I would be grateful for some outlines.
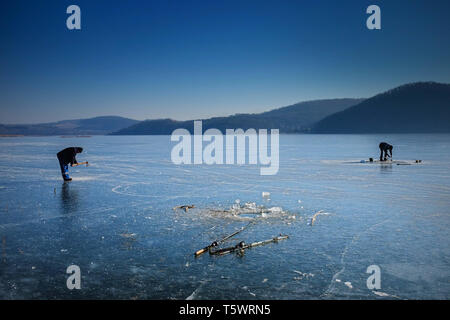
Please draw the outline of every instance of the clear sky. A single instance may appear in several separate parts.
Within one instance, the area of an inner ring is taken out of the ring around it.
[[[237,113],[258,112],[306,100],[345,97],[367,97],[407,82],[426,81],[450,82],[450,1],[391,0],[387,1],[345,0],[322,1],[204,0],[117,1],[83,0],[29,1],[9,0],[0,3],[0,123],[33,123],[107,115],[120,115],[140,120],[158,118],[190,119]],[[81,7],[81,30],[73,31],[66,29],[66,7],[75,3]],[[382,30],[366,29],[366,7],[374,3],[381,7]]]

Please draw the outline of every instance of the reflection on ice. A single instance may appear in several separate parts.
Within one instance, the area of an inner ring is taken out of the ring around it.
[[[61,194],[61,206],[63,210],[61,211],[65,214],[68,214],[76,212],[78,208],[78,190],[76,189],[71,189],[70,183],[66,182],[62,183],[61,191],[60,196]]]

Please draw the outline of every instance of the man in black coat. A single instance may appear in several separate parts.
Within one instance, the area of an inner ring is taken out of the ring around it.
[[[84,148],[78,147],[69,147],[57,153],[57,157],[59,161],[62,176],[65,182],[66,181],[70,181],[72,180],[69,175],[68,172],[68,167],[69,163],[72,166],[78,163],[76,159],[76,154],[82,152]]]
[[[380,161],[386,161],[388,156],[389,157],[392,159],[392,154],[393,146],[385,142],[381,142],[379,145],[380,151]],[[384,154],[384,159],[383,156],[383,152]]]

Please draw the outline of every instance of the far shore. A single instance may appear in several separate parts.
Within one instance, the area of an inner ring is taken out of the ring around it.
[[[6,134],[0,134],[0,137],[23,137],[26,135],[18,135],[8,134],[10,135]]]

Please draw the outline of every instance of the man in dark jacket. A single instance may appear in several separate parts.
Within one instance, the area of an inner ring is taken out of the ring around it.
[[[393,146],[385,142],[381,142],[379,146],[380,150],[380,161],[386,161],[388,156],[389,157],[392,159],[392,154]],[[383,156],[383,152],[384,154],[384,159]],[[388,153],[389,151],[389,155]]]
[[[70,181],[72,180],[69,175],[68,172],[68,164],[73,165],[78,163],[76,159],[76,154],[82,152],[84,148],[78,147],[69,147],[57,153],[57,155],[59,162],[62,176],[65,182],[66,181]]]

